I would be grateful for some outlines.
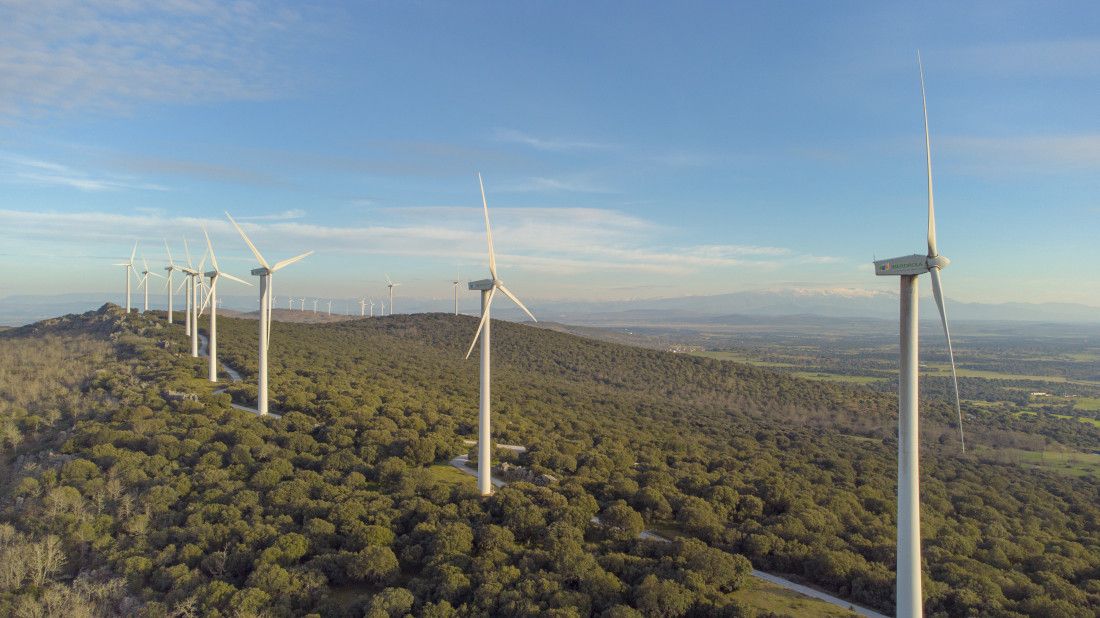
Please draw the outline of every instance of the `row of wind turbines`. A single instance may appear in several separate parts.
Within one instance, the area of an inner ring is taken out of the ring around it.
[[[900,344],[897,554],[897,616],[906,618],[922,615],[919,491],[917,278],[926,272],[931,276],[933,294],[941,319],[950,358],[961,444],[965,450],[956,368],[944,301],[940,271],[950,263],[937,249],[928,120],[923,67],[918,53],[924,126],[928,202],[927,253],[874,261],[876,276],[900,276]],[[482,496],[491,494],[491,320],[491,307],[498,291],[507,297],[534,321],[536,317],[504,284],[498,275],[484,184],[478,173],[488,249],[489,278],[467,283],[469,290],[481,292],[481,317],[467,353],[468,359],[480,341],[477,486]],[[187,331],[191,338],[192,355],[197,357],[197,320],[206,307],[210,308],[209,380],[217,381],[216,342],[216,285],[220,277],[247,283],[219,270],[208,234],[207,247],[213,270],[204,273],[191,267],[189,254],[187,266],[174,265],[169,254],[168,287],[174,270],[180,270],[187,278]],[[268,415],[268,352],[270,344],[273,276],[276,272],[309,256],[311,251],[270,265],[237,222],[226,212],[228,218],[254,255],[260,266],[250,272],[258,277],[260,310],[259,330],[258,413]],[[118,264],[127,268],[127,308],[129,312],[130,276],[133,272],[136,245],[129,262]],[[208,292],[200,310],[198,300],[203,285],[201,279],[204,274],[209,279]],[[139,284],[148,296],[148,276],[155,275],[145,266]],[[393,288],[399,285],[387,277],[391,314],[393,305]],[[457,276],[453,281],[456,315],[460,280]],[[167,321],[173,322],[170,294]]]

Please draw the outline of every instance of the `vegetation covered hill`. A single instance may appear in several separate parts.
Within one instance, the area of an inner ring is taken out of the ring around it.
[[[182,327],[109,309],[0,335],[3,366],[3,490],[0,505],[0,614],[47,607],[149,615],[469,615],[745,615],[754,611],[736,599],[749,565],[797,576],[859,602],[890,612],[893,602],[895,460],[893,397],[854,386],[805,381],[733,363],[614,345],[508,323],[494,323],[494,433],[499,442],[528,445],[527,453],[497,453],[561,480],[547,487],[515,482],[484,501],[439,469],[476,430],[477,362],[461,359],[476,323],[470,317],[439,315],[398,316],[323,324],[275,324],[272,340],[272,394],[279,421],[232,410],[229,398],[252,402],[256,322],[238,319],[219,320],[219,349],[246,380],[220,395],[201,379],[203,362],[183,355]],[[933,402],[925,413],[922,489],[927,611],[933,615],[1078,616],[1100,608],[1100,509],[1095,478],[1069,478],[958,458],[947,406]],[[24,391],[11,384],[37,383],[38,370],[20,365],[18,356],[38,350],[67,384]],[[635,538],[642,526],[677,538],[666,544]],[[983,433],[1021,431],[1016,427],[987,427]]]

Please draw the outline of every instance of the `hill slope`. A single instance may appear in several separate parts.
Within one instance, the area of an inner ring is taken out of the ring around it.
[[[614,345],[502,322],[494,326],[494,435],[500,442],[526,444],[527,454],[498,453],[562,480],[549,488],[516,482],[485,501],[437,471],[437,464],[461,452],[476,426],[477,363],[461,360],[475,325],[472,318],[438,315],[400,316],[325,324],[275,324],[272,340],[272,398],[282,420],[265,420],[237,412],[201,378],[204,361],[183,356],[182,327],[109,311],[3,334],[4,346],[32,346],[49,336],[94,341],[113,356],[101,372],[86,371],[77,391],[86,401],[42,420],[8,411],[22,442],[5,449],[5,484],[0,518],[14,524],[3,551],[61,540],[68,563],[49,572],[101,586],[70,589],[67,599],[113,607],[190,608],[211,616],[231,608],[286,616],[317,611],[339,615],[483,613],[629,615],[629,608],[668,615],[751,612],[735,598],[749,563],[804,578],[841,595],[889,612],[893,593],[894,488],[893,398],[860,388],[803,381],[746,366]],[[929,406],[922,474],[928,612],[1079,615],[1100,602],[1097,483],[954,458],[945,405]],[[218,324],[222,358],[249,378],[254,371],[256,321],[228,318]],[[682,539],[672,544],[637,541],[633,532],[644,525]],[[27,603],[27,576],[6,585],[0,602]],[[254,387],[242,382],[228,391],[243,403],[254,397]],[[598,512],[610,528],[589,523]]]

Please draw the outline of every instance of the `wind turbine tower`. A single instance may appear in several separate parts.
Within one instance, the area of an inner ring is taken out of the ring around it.
[[[468,359],[480,337],[480,385],[478,439],[478,489],[482,496],[489,496],[492,490],[491,479],[490,382],[490,312],[492,300],[498,290],[514,302],[533,320],[537,320],[515,295],[507,289],[497,275],[492,236],[483,182],[479,173],[478,178],[483,200],[483,209],[487,235],[490,279],[469,282],[469,289],[481,292],[482,316],[466,357]]]
[[[399,283],[394,283],[386,273],[387,286],[389,293],[389,310],[391,317],[393,314],[393,288],[401,284]]]
[[[458,315],[459,312],[458,307],[458,292],[460,281],[459,273],[456,270],[456,278],[452,282],[453,286],[454,298],[454,315]]]
[[[951,262],[937,250],[929,133],[923,69],[918,51],[925,136],[928,204],[927,255],[917,254],[874,262],[876,276],[900,276],[900,363],[899,386],[898,469],[897,557],[896,578],[896,609],[898,618],[913,618],[922,616],[919,484],[918,395],[918,276],[930,273],[933,295],[938,308],[947,343],[955,389],[955,403],[963,452],[965,448],[956,370],[939,272]]]
[[[302,259],[312,254],[312,251],[269,265],[258,250],[239,225],[226,212],[227,216],[255,256],[261,267],[252,270],[251,274],[260,277],[259,299],[260,303],[258,377],[258,393],[257,410],[262,415],[266,415],[268,411],[268,349],[270,340],[271,318],[271,286],[273,275],[277,271]]]
[[[150,271],[146,259],[142,257],[143,265],[142,277],[138,286],[140,288],[144,287],[144,296],[143,309],[142,313],[147,313],[149,309],[149,292],[148,277],[151,275],[160,278],[164,278],[160,275]]]
[[[113,264],[116,266],[121,266],[125,267],[125,274],[126,278],[125,285],[125,308],[127,315],[131,310],[131,277],[133,273],[133,262],[138,244],[139,243],[135,242],[131,255],[128,262]]]
[[[213,270],[205,273],[210,282],[205,305],[210,305],[208,356],[209,360],[208,379],[212,382],[217,382],[217,338],[216,319],[218,304],[216,293],[218,280],[222,277],[250,286],[251,284],[225,272],[220,271],[211,242],[205,227],[202,228],[205,236]]]
[[[174,289],[172,283],[173,272],[181,269],[175,265],[168,246],[167,239],[164,240],[168,259],[168,265],[164,268],[168,273],[166,279],[166,289],[168,293],[167,304],[167,322],[172,325],[174,318],[173,302],[174,294]]]

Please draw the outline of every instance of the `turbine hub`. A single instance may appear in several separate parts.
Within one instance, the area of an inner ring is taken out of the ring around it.
[[[928,258],[927,262],[929,269],[934,268],[942,269],[947,267],[950,263],[950,260],[944,256],[940,255]]]

